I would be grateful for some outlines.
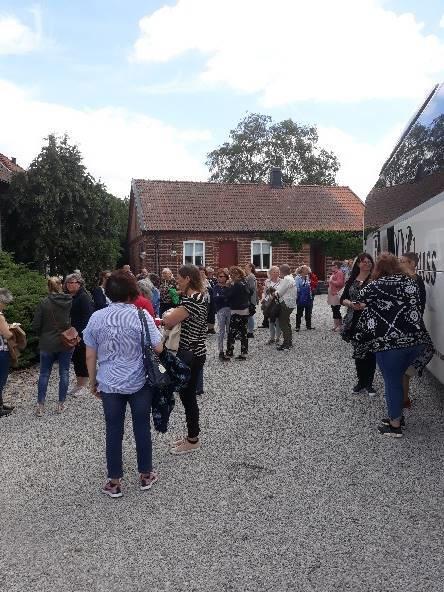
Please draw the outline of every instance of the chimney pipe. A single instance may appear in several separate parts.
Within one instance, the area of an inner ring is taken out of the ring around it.
[[[272,188],[283,188],[282,172],[280,168],[278,167],[272,167],[270,173],[270,184]]]
[[[17,164],[16,161],[16,157],[11,157],[11,161],[13,164]]]

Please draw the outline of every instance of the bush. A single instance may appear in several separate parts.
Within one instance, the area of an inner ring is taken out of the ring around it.
[[[23,330],[26,332],[28,344],[26,349],[19,358],[19,367],[23,368],[30,365],[36,360],[38,353],[38,337],[30,333],[30,329],[36,307],[40,300],[47,295],[47,286],[45,278],[38,273],[30,270],[23,264],[16,264],[13,260],[11,255],[5,252],[0,252],[0,287],[6,288],[12,293],[14,300],[11,304],[7,306],[4,312],[8,323],[17,322],[21,323]]]

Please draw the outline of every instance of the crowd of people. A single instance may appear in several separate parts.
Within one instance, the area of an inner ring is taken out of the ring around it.
[[[40,341],[40,369],[37,390],[36,416],[44,416],[47,388],[53,365],[58,361],[59,381],[57,413],[64,413],[67,396],[79,397],[88,389],[102,401],[106,432],[107,480],[101,491],[112,497],[122,497],[122,445],[126,404],[131,410],[141,490],[149,490],[159,477],[153,469],[149,418],[153,389],[146,381],[144,347],[151,347],[161,363],[166,347],[166,336],[177,335],[174,353],[189,368],[189,381],[179,392],[185,415],[187,433],[171,442],[170,453],[182,455],[200,450],[200,423],[198,397],[204,392],[203,371],[207,356],[206,339],[217,332],[218,359],[223,363],[248,360],[249,340],[256,337],[258,328],[268,329],[267,344],[288,353],[293,346],[293,332],[300,333],[303,317],[307,331],[313,330],[312,313],[319,281],[308,265],[303,264],[293,272],[288,264],[271,267],[263,284],[259,284],[254,264],[216,270],[187,264],[180,267],[176,277],[168,267],[162,270],[161,277],[144,269],[136,278],[128,265],[116,271],[101,270],[96,288],[89,293],[79,269],[63,278],[48,277],[48,294],[36,308],[32,329]],[[381,434],[400,438],[405,421],[403,409],[410,407],[409,387],[411,376],[421,373],[433,355],[433,345],[423,322],[426,294],[423,280],[416,274],[417,254],[406,252],[400,260],[390,253],[382,253],[375,263],[369,253],[362,253],[353,260],[332,262],[327,301],[332,308],[333,330],[352,346],[357,382],[351,390],[356,395],[375,396],[374,377],[378,365],[384,381],[388,415],[377,428]],[[14,327],[6,322],[3,310],[14,298],[7,289],[0,289],[0,416],[9,415],[14,409],[3,402],[2,393],[8,377],[10,349],[9,344]],[[257,328],[255,318],[259,303],[263,312],[263,324]],[[69,389],[70,364],[74,366],[75,384]],[[296,311],[294,332],[291,325],[292,312]],[[235,356],[236,341],[240,346]]]

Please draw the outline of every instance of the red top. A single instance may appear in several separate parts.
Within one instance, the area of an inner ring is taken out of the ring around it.
[[[134,305],[138,308],[146,310],[153,318],[155,320],[155,314],[153,306],[150,300],[140,294],[133,302]],[[155,321],[158,327],[160,324],[160,319],[159,321]]]
[[[311,290],[312,294],[315,294],[319,281],[317,275],[313,272],[311,272],[309,278],[310,278],[310,282]]]

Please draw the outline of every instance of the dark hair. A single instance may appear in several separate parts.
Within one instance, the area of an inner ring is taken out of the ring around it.
[[[160,284],[160,278],[157,274],[153,273],[150,273],[149,276],[148,276],[152,283],[156,288],[159,288]]]
[[[251,273],[255,274],[256,272],[256,268],[254,264],[250,262],[245,265],[250,268]]]
[[[190,264],[185,264],[179,268],[178,272],[180,276],[184,279],[188,277],[190,282],[188,287],[199,292],[202,292],[203,288],[202,281],[199,268],[194,265]]]
[[[333,263],[331,264],[335,266],[339,269],[340,269],[342,265],[342,262],[336,260],[336,261],[331,262]]]
[[[283,274],[288,275],[290,274],[291,270],[290,266],[287,264],[282,264],[279,269]]]
[[[111,273],[109,270],[103,270],[99,272],[99,277],[98,275],[99,281],[99,286],[102,284],[106,276],[107,275]]]
[[[373,270],[375,265],[372,257],[370,254],[363,252],[357,256],[355,260],[349,277],[347,281],[347,284],[351,285],[359,274],[360,272],[359,263],[366,259],[367,259],[371,262],[371,266],[370,275]]]
[[[373,271],[372,278],[376,280],[380,278],[394,275],[399,274],[404,274],[399,261],[397,257],[391,253],[387,252],[384,252],[379,255],[375,267]]]
[[[217,276],[222,275],[222,274],[226,277],[227,281],[229,278],[229,274],[228,274],[226,269],[222,268],[219,268],[217,271]]]
[[[414,252],[406,252],[401,256],[411,261],[412,262],[414,262],[415,266],[417,266],[419,261],[419,256]]]
[[[105,292],[106,296],[113,302],[126,302],[135,300],[138,296],[140,292],[135,277],[123,270],[119,270],[112,272],[106,283]]]

